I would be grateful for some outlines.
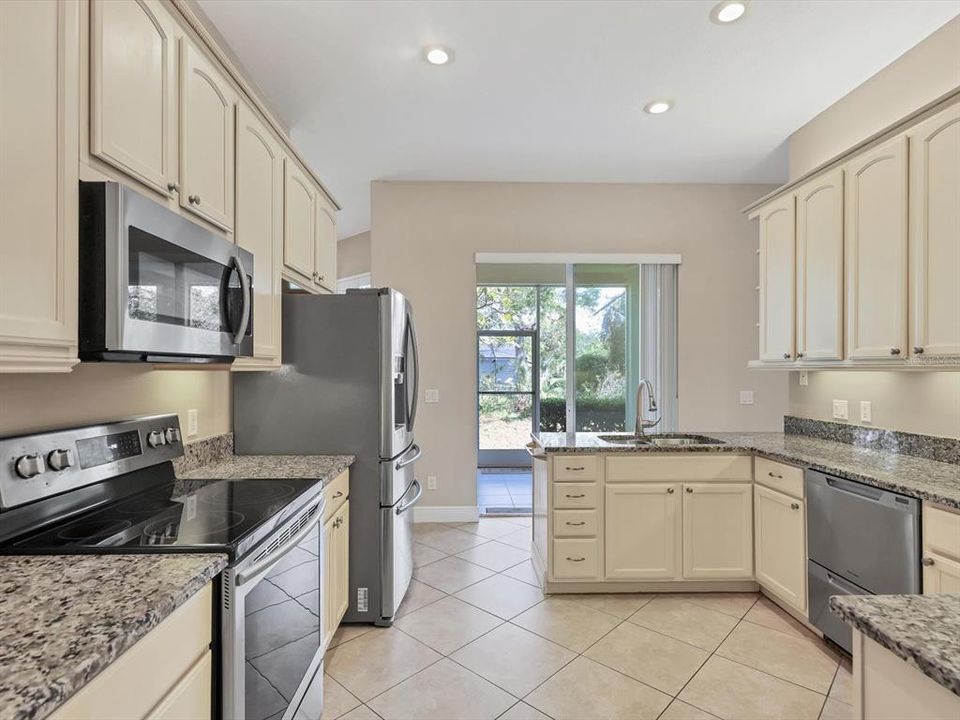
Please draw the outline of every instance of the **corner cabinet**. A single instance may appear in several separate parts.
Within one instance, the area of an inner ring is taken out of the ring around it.
[[[0,372],[67,372],[77,363],[78,196],[79,88],[79,3],[67,1],[44,2],[0,1],[0,185],[0,259]]]
[[[795,352],[794,328],[795,203],[793,195],[789,195],[763,208],[760,214],[760,342],[760,359],[767,361],[791,361]]]
[[[279,367],[281,358],[281,293],[283,206],[283,160],[280,145],[253,109],[241,102],[237,108],[236,213],[235,238],[238,245],[253,253],[255,258],[253,283],[254,295],[253,310],[254,338],[253,357],[236,359],[231,368],[235,370],[268,369]]]
[[[802,613],[806,611],[807,601],[806,588],[805,509],[803,500],[758,484],[754,486],[754,508],[755,556],[757,581],[766,589]]]

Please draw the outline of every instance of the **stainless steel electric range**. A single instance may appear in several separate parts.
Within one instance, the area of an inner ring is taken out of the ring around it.
[[[320,716],[322,708],[322,611],[323,533],[317,530],[324,510],[322,483],[310,480],[223,480],[183,481],[176,479],[172,459],[184,455],[177,415],[163,415],[26,436],[0,438],[0,554],[219,552],[229,555],[229,566],[222,572],[213,622],[221,631],[217,635],[214,713],[227,720],[273,720]]]

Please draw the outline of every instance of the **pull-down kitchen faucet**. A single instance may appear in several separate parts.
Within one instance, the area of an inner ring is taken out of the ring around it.
[[[659,417],[655,420],[645,420],[642,416],[642,398],[644,386],[646,387],[649,401],[648,411],[654,413],[658,411],[657,404],[654,395],[654,390],[651,382],[647,379],[643,377],[638,385],[636,400],[636,413],[635,432],[637,436],[643,436],[646,429],[654,427],[660,423],[661,418]]]

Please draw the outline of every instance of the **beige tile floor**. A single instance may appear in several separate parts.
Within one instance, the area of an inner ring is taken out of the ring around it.
[[[543,595],[529,558],[529,518],[486,518],[474,524],[417,524],[414,579],[392,629],[342,625],[326,653],[325,719],[444,720],[622,720],[775,720],[843,720],[852,717],[849,664],[767,599],[754,593],[705,594]]]

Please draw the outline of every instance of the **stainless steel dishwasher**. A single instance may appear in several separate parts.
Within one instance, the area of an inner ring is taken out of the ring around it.
[[[852,636],[850,627],[830,612],[827,601],[831,595],[856,594],[918,594],[921,588],[920,557],[920,504],[918,500],[885,490],[807,469],[805,475],[807,509],[809,620],[829,638],[850,652]]]

